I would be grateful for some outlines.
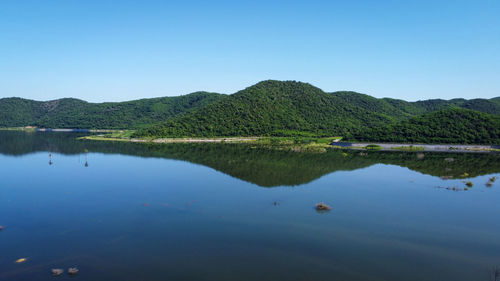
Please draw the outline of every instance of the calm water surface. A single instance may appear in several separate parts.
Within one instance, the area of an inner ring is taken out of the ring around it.
[[[77,266],[81,272],[74,280],[152,281],[157,280],[383,280],[489,280],[491,268],[500,263],[500,179],[489,188],[485,185],[492,176],[500,176],[500,158],[498,154],[474,154],[375,152],[364,153],[332,150],[325,153],[298,153],[266,149],[243,145],[150,145],[78,141],[75,134],[0,132],[0,222],[5,228],[0,234],[0,280],[53,280],[50,269]],[[322,200],[334,207],[329,213],[316,213],[314,205]],[[464,179],[475,186],[464,192]],[[28,258],[25,263],[14,263],[18,258]],[[56,280],[69,280],[65,274]]]

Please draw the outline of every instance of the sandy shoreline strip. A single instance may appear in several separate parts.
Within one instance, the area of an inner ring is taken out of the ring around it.
[[[369,143],[341,142],[336,143],[332,143],[333,146],[337,146],[342,148],[353,149],[365,149],[366,146],[370,145],[374,145],[378,146],[384,151],[424,151],[447,152],[490,152],[499,150],[500,146],[496,145],[472,145],[450,144],[411,144],[389,143]]]
[[[365,150],[367,146],[372,145],[379,146],[374,150],[389,151],[401,151],[424,152],[500,152],[500,145],[472,145],[450,144],[412,144],[390,143],[368,143],[346,142],[332,142],[330,147],[345,149]],[[81,139],[108,141],[119,141],[139,143],[244,143],[255,142],[264,137],[238,137],[204,138],[172,138],[150,139],[124,138],[115,138],[96,135],[81,137]]]

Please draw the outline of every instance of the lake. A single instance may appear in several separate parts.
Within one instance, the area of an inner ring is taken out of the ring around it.
[[[0,233],[0,280],[54,280],[50,269],[76,267],[81,270],[74,280],[151,281],[156,280],[417,280],[490,280],[491,269],[500,263],[500,179],[488,186],[489,178],[500,175],[500,155],[492,153],[426,153],[329,150],[325,153],[296,152],[241,144],[141,144],[122,142],[115,143],[77,140],[78,133],[65,133],[0,131],[0,225],[5,227]],[[314,205],[322,201],[333,207],[330,212],[316,212]],[[24,263],[15,263],[19,258],[27,258]],[[65,274],[58,281],[71,278]],[[469,180],[474,187],[466,188]]]

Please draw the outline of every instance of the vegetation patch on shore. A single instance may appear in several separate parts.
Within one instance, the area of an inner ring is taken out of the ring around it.
[[[397,146],[391,147],[392,150],[407,151],[423,151],[424,149],[424,147],[420,146],[416,146],[411,145],[407,146]]]
[[[133,131],[118,131],[108,134],[91,135],[80,137],[81,140],[108,141],[135,142],[152,143],[252,143],[264,147],[283,150],[287,150],[297,152],[314,152],[321,153],[325,152],[329,148],[333,147],[329,144],[336,140],[341,139],[338,137],[320,138],[304,137],[224,137],[202,138],[162,138],[158,139],[152,138],[133,138]]]
[[[382,146],[374,144],[370,144],[364,147],[367,150],[381,150],[382,148]]]

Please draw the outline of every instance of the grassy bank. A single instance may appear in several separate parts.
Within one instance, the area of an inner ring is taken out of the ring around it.
[[[428,148],[435,145],[416,145],[402,146],[398,144],[372,144],[368,143],[362,144],[355,144],[352,146],[336,146],[334,141],[342,139],[339,137],[308,137],[304,136],[298,137],[226,137],[196,138],[192,137],[176,138],[132,138],[134,131],[116,131],[106,134],[101,134],[82,137],[80,139],[100,141],[140,142],[143,143],[248,143],[264,147],[283,150],[287,150],[299,152],[305,151],[312,152],[326,152],[327,149],[337,149],[370,150],[399,151],[418,152],[431,151],[442,152],[446,151],[465,152],[499,152],[499,149],[483,146],[472,145],[460,148],[451,145],[446,149]]]
[[[338,137],[320,138],[308,137],[227,137],[197,138],[189,137],[183,138],[132,138],[133,131],[119,131],[108,134],[91,135],[79,138],[80,139],[99,141],[141,142],[144,143],[249,143],[264,147],[271,147],[277,149],[282,149],[296,151],[326,152],[326,148],[334,148],[330,145],[334,140],[341,139]]]
[[[416,146],[410,145],[411,146],[406,146],[392,147],[391,149],[395,150],[404,151],[424,151],[424,147],[420,146]]]
[[[34,127],[3,127],[5,128],[0,128],[0,130],[5,131],[19,131],[34,132],[36,128]]]

